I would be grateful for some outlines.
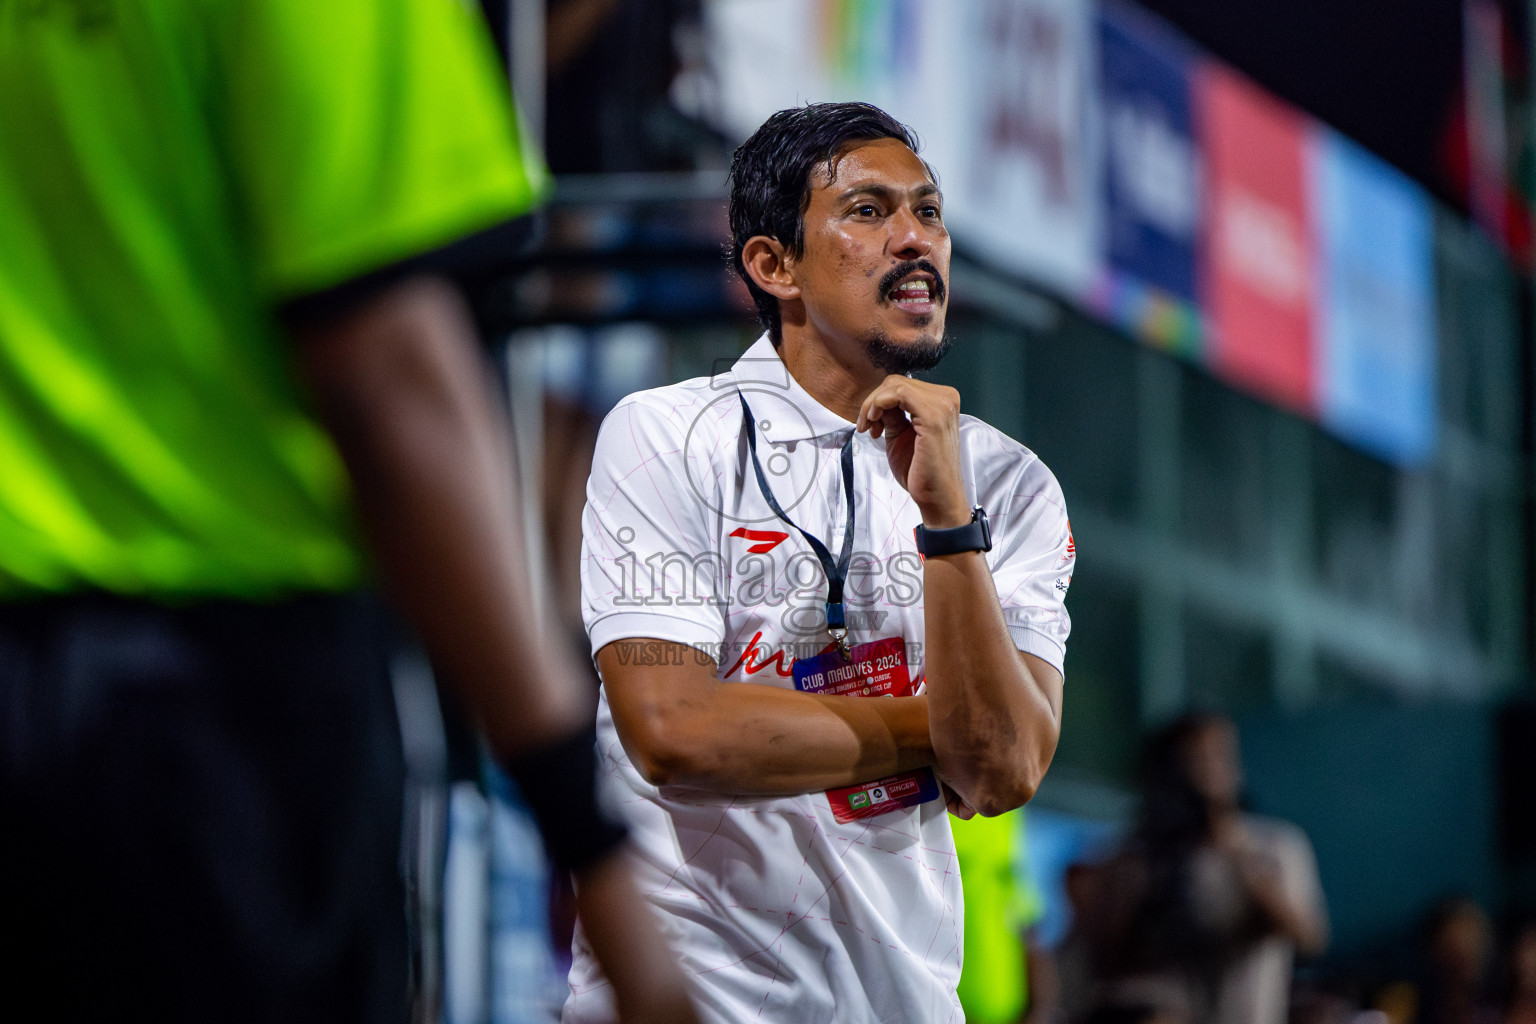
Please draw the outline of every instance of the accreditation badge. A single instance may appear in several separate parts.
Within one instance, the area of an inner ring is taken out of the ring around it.
[[[915,696],[907,664],[904,638],[894,637],[854,646],[846,658],[834,647],[812,658],[795,660],[793,668],[795,686],[799,691],[836,696],[860,697]],[[828,790],[826,794],[836,820],[845,823],[917,805],[940,797],[940,787],[930,767],[919,769],[849,787]]]

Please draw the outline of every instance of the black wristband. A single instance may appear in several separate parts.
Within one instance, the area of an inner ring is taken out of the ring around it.
[[[914,530],[917,551],[925,557],[935,557],[972,551],[988,552],[992,547],[990,524],[985,510],[979,505],[973,508],[971,522],[960,527],[937,529],[929,529],[920,524]]]
[[[597,794],[595,726],[591,725],[541,750],[504,762],[504,767],[519,788],[523,800],[536,820],[551,861],[565,868],[580,871],[619,847],[627,835],[627,829],[601,806]]]

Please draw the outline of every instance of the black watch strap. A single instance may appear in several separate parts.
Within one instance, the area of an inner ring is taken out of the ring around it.
[[[973,508],[971,522],[963,526],[944,529],[929,529],[920,524],[914,529],[917,549],[924,557],[941,556],[970,551],[990,551],[992,546],[990,526],[986,511],[977,505]]]

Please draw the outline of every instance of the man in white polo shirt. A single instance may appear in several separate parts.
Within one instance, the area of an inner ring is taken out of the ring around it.
[[[1076,553],[1057,481],[1028,449],[960,410],[956,391],[909,378],[943,355],[950,247],[939,191],[907,128],[865,104],[821,104],[776,113],[737,152],[732,169],[733,262],[754,296],[766,333],[728,372],[629,396],[603,423],[584,513],[583,602],[603,689],[598,720],[600,751],[634,829],[641,885],[662,916],[707,1021],[964,1022],[955,993],[963,953],[961,892],[947,812],[997,814],[1026,802],[1040,782],[1059,738],[1067,591]],[[579,935],[564,1018],[570,1024],[614,1020],[607,987]]]

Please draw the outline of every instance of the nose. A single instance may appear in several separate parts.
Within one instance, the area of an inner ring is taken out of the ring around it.
[[[910,260],[926,257],[932,249],[934,244],[929,225],[910,208],[902,207],[891,220],[892,230],[890,241],[890,254],[897,259]]]

